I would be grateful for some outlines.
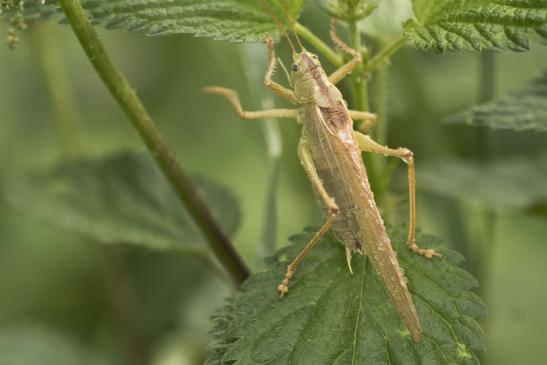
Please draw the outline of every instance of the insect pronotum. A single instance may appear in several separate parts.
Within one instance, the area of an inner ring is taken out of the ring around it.
[[[271,37],[266,40],[269,53],[269,65],[264,77],[264,84],[278,95],[299,107],[295,109],[277,109],[254,111],[243,111],[236,91],[215,86],[205,88],[206,92],[225,96],[242,119],[292,118],[304,126],[298,147],[299,159],[315,191],[326,216],[325,223],[297,257],[289,264],[284,278],[278,287],[281,297],[289,291],[289,283],[301,261],[327,231],[331,228],[338,240],[345,245],[348,265],[351,271],[351,254],[356,251],[367,255],[382,281],[396,310],[415,341],[420,341],[422,329],[418,315],[374,199],[361,155],[361,151],[376,153],[400,158],[408,164],[410,219],[407,243],[411,250],[429,259],[440,254],[430,249],[420,249],[415,242],[415,183],[413,153],[405,148],[392,149],[374,142],[369,136],[353,130],[353,120],[360,120],[372,125],[376,119],[374,114],[362,111],[348,110],[341,93],[335,85],[343,79],[362,62],[360,53],[343,43],[335,33],[333,21],[330,38],[343,51],[351,55],[352,59],[329,76],[325,73],[316,55],[309,52],[303,47],[299,53],[293,52],[293,62],[290,76],[293,89],[287,89],[271,79],[276,61]]]

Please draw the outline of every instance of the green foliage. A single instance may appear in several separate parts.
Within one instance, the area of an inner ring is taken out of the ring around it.
[[[420,343],[414,343],[392,306],[381,282],[368,261],[360,256],[353,257],[353,276],[346,267],[344,247],[331,235],[326,236],[304,261],[292,281],[288,295],[280,299],[276,289],[284,275],[288,261],[294,258],[313,235],[314,230],[292,237],[293,244],[281,250],[270,262],[270,269],[253,275],[216,315],[208,364],[255,364],[259,363],[278,364],[296,363],[317,364],[449,364],[478,364],[476,352],[484,350],[484,336],[475,318],[486,314],[486,309],[482,301],[469,290],[477,286],[477,282],[471,275],[455,266],[462,261],[462,256],[452,251],[441,249],[443,260],[427,260],[411,252],[405,245],[405,227],[390,228],[390,235],[400,263],[404,269],[424,330],[424,336]],[[439,242],[432,237],[420,235],[417,240],[426,247],[437,247]]]
[[[375,10],[377,6],[376,1],[358,0],[325,0],[323,6],[330,15],[335,18],[341,20],[348,22],[354,22],[365,18]]]
[[[107,244],[124,243],[159,249],[177,249],[201,252],[205,250],[205,241],[200,232],[180,204],[173,191],[159,172],[150,158],[144,155],[129,153],[122,153],[101,159],[85,159],[59,165],[44,172],[33,172],[10,180],[6,189],[7,200],[15,207],[29,215],[69,230],[88,235],[99,242]],[[202,178],[195,178],[194,185],[226,232],[233,233],[239,224],[240,213],[236,199],[227,189]]]
[[[518,131],[526,131],[531,130],[544,132],[547,131],[547,69],[542,76],[532,81],[525,87],[510,93],[485,104],[475,106],[466,111],[447,118],[446,122],[453,123],[463,123],[475,126],[487,126],[493,129],[508,129]]]
[[[456,199],[481,203],[489,207],[507,207],[522,210],[533,210],[539,206],[547,204],[547,168],[547,155],[536,158],[508,158],[489,163],[481,163],[470,161],[445,161],[420,168],[417,174],[417,187],[422,190],[429,191]]]
[[[412,16],[412,4],[407,0],[382,0],[372,14],[359,23],[359,27],[364,33],[377,39],[384,40],[394,39],[401,36],[403,32],[402,23],[407,20]]]
[[[167,35],[185,33],[190,33],[202,37],[234,41],[262,41],[268,34],[277,37],[281,34],[279,27],[290,28],[299,16],[303,6],[304,0],[291,1],[287,0],[147,0],[81,0],[82,5],[89,13],[93,22],[97,24],[104,23],[107,29],[119,29],[150,35]],[[43,18],[50,17],[53,13],[55,1],[49,1],[46,7],[35,4],[27,9],[27,13],[34,17]]]
[[[410,40],[415,47],[424,50],[432,49],[437,52],[464,50],[480,51],[486,49],[506,49],[514,51],[528,50],[530,35],[547,41],[547,0],[438,0],[434,1],[424,0],[413,0],[414,11],[416,18],[405,23],[405,37]]]
[[[13,49],[19,44],[20,40],[19,35],[22,30],[26,29],[27,26],[23,16],[22,12],[24,8],[24,0],[0,0],[0,15],[6,12],[10,15],[9,20],[10,26],[7,33],[6,42],[9,48]]]
[[[0,13],[5,12],[3,11],[8,11],[12,10],[15,6],[14,0],[0,0]]]
[[[73,339],[57,332],[43,328],[37,327],[13,327],[0,329],[0,365],[32,365],[36,364],[45,365],[105,365],[106,363]]]

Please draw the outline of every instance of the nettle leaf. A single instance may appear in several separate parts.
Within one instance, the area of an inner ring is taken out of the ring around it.
[[[61,164],[47,171],[37,173],[33,172],[14,178],[7,182],[6,197],[9,203],[26,214],[75,232],[87,235],[100,242],[107,244],[126,243],[158,249],[176,249],[203,252],[206,247],[204,238],[182,206],[171,188],[157,169],[150,157],[143,154],[131,153],[120,153],[109,157],[98,159],[87,158],[79,161]],[[227,189],[203,178],[194,178],[194,185],[226,233],[233,233],[239,224],[240,212],[237,200]]]
[[[476,126],[485,126],[495,129],[508,129],[518,131],[527,131],[531,130],[541,132],[547,131],[547,69],[542,76],[531,82],[525,87],[519,90],[516,90],[485,104],[474,106],[467,111],[451,116],[446,119],[446,123],[458,123]]]
[[[480,51],[486,49],[506,49],[514,51],[523,51],[529,49],[529,38],[534,37],[547,42],[547,0],[412,0],[416,19],[409,20],[405,24],[405,37],[417,48],[424,50],[432,49],[437,52],[464,50]]]
[[[88,12],[94,24],[104,24],[109,29],[122,29],[133,32],[156,36],[189,33],[202,37],[207,37],[222,40],[255,42],[264,40],[268,34],[278,38],[281,33],[281,27],[290,29],[302,11],[304,0],[81,0],[81,4]],[[55,11],[62,12],[55,0],[48,0],[44,7],[36,3],[27,5],[26,13],[33,18],[50,18]]]
[[[547,155],[536,158],[524,157],[514,157],[488,163],[483,163],[472,161],[444,161],[423,166],[417,171],[417,186],[420,190],[432,192],[459,200],[480,203],[492,208],[509,208],[523,210],[532,210],[536,207],[547,204]]]
[[[303,261],[291,283],[286,298],[280,298],[276,287],[284,276],[287,265],[312,237],[316,230],[312,229],[291,238],[293,244],[280,250],[270,262],[270,268],[266,271],[254,274],[215,316],[208,364],[372,364],[478,364],[476,352],[485,350],[484,334],[475,319],[486,314],[485,304],[471,290],[477,286],[476,280],[468,273],[456,267],[463,259],[458,253],[442,248],[443,259],[428,260],[411,252],[405,247],[406,227],[389,228],[394,249],[398,252],[398,259],[403,268],[423,326],[423,339],[418,343],[414,342],[395,311],[378,276],[368,261],[361,256],[353,256],[353,276],[346,266],[344,247],[331,235],[327,235]],[[419,235],[418,242],[425,247],[438,247],[439,241],[429,236]]]

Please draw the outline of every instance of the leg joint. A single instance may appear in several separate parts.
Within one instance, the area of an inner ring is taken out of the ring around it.
[[[410,163],[408,162],[413,161],[414,153],[410,150],[406,148],[402,147],[398,149],[401,151],[401,157],[406,163]]]

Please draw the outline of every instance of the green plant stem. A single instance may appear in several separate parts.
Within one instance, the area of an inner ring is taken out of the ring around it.
[[[264,220],[261,231],[261,243],[257,251],[257,256],[256,267],[259,269],[266,269],[266,263],[265,258],[274,255],[277,243],[277,229],[278,225],[277,212],[278,185],[281,165],[280,160],[282,153],[282,144],[280,131],[278,121],[274,119],[263,121],[263,128],[268,149],[268,159],[269,165],[266,200],[264,215]],[[269,97],[263,99],[262,105],[264,109],[270,109],[274,107],[273,98]]]
[[[492,259],[495,249],[495,234],[496,224],[498,217],[495,211],[483,207],[477,208],[478,224],[477,230],[479,233],[478,241],[482,243],[478,260],[478,264],[475,269],[477,279],[481,284],[479,288],[479,295],[486,300],[489,294],[488,290],[489,286],[490,273],[492,266]],[[490,51],[485,51],[480,57],[479,74],[478,103],[484,103],[489,101],[495,96],[496,78],[495,68],[496,64],[496,56],[494,52]],[[477,128],[477,144],[476,149],[479,156],[485,163],[492,159],[493,149],[493,145],[490,132],[485,126]],[[487,332],[491,329],[489,317],[482,320],[483,329]],[[480,359],[484,360],[484,353]]]
[[[480,56],[480,74],[478,96],[478,103],[484,103],[489,101],[494,97],[496,81],[495,78],[495,52],[487,51]],[[484,233],[484,241],[486,245],[484,257],[487,262],[490,257],[489,252],[493,245],[496,216],[493,212],[487,209],[483,209],[482,216],[482,222]],[[479,156],[485,163],[492,159],[492,142],[490,132],[486,127],[477,128],[477,152]]]
[[[375,141],[382,145],[386,145],[387,143],[388,124],[387,115],[387,94],[388,72],[388,67],[384,65],[378,68],[374,85],[375,95],[375,112],[377,116],[377,123],[374,129],[374,137]],[[379,166],[384,167],[386,159],[382,156],[379,156]]]
[[[113,252],[99,243],[93,243],[93,249],[96,259],[97,265],[99,269],[104,283],[106,295],[113,315],[118,325],[122,340],[126,349],[127,361],[132,364],[139,365],[147,364],[150,356],[151,348],[149,340],[146,337],[139,319],[139,305],[132,280],[128,274],[122,258],[117,253]]]
[[[84,140],[82,127],[83,123],[76,106],[77,105],[71,85],[64,68],[62,57],[54,40],[47,28],[47,25],[42,24],[39,30],[33,33],[35,39],[34,43],[39,53],[38,59],[55,113],[54,124],[59,140],[59,145],[65,156],[70,159],[79,157],[84,148]]]
[[[491,51],[486,51],[480,55],[479,71],[478,104],[490,101],[494,97],[495,89],[495,53]],[[481,126],[483,127],[477,127],[476,131],[477,137],[477,152],[483,160],[488,160],[491,156],[492,142],[490,138],[490,131],[487,127]]]
[[[384,48],[377,53],[367,63],[365,67],[365,72],[370,72],[377,68],[381,64],[402,47],[406,44],[406,40],[404,37],[400,37],[400,38],[392,42]]]
[[[374,110],[377,116],[377,122],[373,131],[373,137],[378,144],[387,145],[388,122],[387,113],[387,94],[388,68],[385,64],[378,68],[374,82],[375,99],[374,106]],[[389,204],[387,204],[386,197],[389,187],[389,183],[391,180],[393,169],[386,169],[387,161],[384,155],[374,155],[372,158],[376,167],[381,175],[380,179],[381,185],[377,187],[375,196],[378,205],[383,208],[383,213],[389,216]]]
[[[213,217],[192,186],[190,181],[177,162],[173,153],[168,146],[138,97],[127,81],[111,61],[95,30],[91,25],[78,0],[61,0],[60,2],[69,22],[88,58],[93,65],[106,86],[130,120],[163,173],[174,189],[178,197],[206,238],[213,252],[224,268],[229,274],[234,284],[238,287],[249,275],[249,271]]]
[[[370,110],[367,88],[367,84],[364,77],[363,66],[361,65],[353,72],[350,78],[352,89],[352,109],[364,111]],[[369,181],[376,194],[378,186],[380,186],[378,176],[379,176],[375,161],[369,154],[365,154],[364,157]],[[353,49],[359,50],[363,49],[362,44],[361,35],[355,20],[348,22],[350,45]],[[360,123],[356,127],[357,130],[362,130],[364,129]]]
[[[79,158],[85,151],[85,136],[82,128],[83,122],[71,83],[65,72],[65,64],[56,39],[48,29],[50,25],[44,24],[39,24],[39,29],[32,33],[35,47],[39,54],[38,58],[54,109],[54,128],[59,136],[59,146],[65,158],[70,159]],[[150,354],[150,344],[143,332],[137,313],[138,303],[134,291],[134,285],[120,261],[110,249],[94,241],[91,246],[110,306],[113,317],[118,327],[128,360],[132,364],[138,365],[145,364]]]
[[[495,60],[496,54],[492,51],[485,51],[480,55],[479,74],[478,103],[484,103],[489,101],[494,98],[496,84],[495,77]]]
[[[294,30],[295,29],[296,33],[308,42],[328,60],[335,66],[338,67],[342,66],[344,62],[342,57],[335,52],[335,51],[308,29],[296,21]]]
[[[352,85],[353,91],[353,108],[357,110],[367,111],[370,109],[368,100],[367,85],[364,78],[362,66],[359,66],[355,71],[351,78]],[[362,46],[361,39],[361,35],[356,22],[348,23],[349,28],[350,44],[353,49],[357,50],[361,50]]]

